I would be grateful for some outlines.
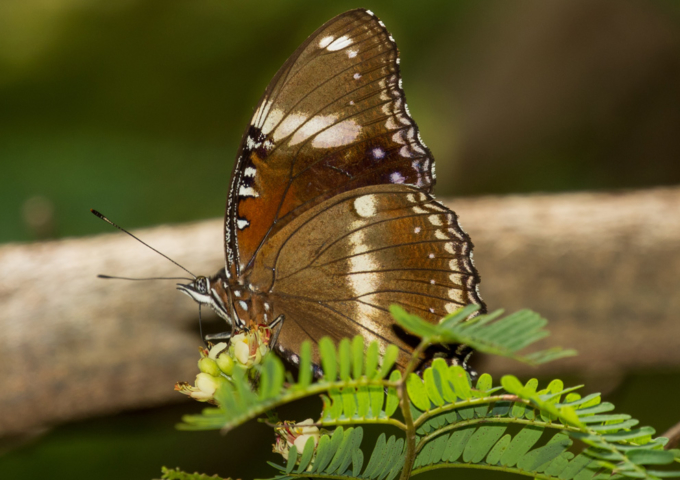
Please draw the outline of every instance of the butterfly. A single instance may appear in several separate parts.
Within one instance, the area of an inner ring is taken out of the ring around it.
[[[231,178],[224,222],[225,266],[211,277],[200,277],[178,288],[201,304],[208,305],[236,331],[266,324],[274,331],[270,347],[296,365],[302,341],[316,342],[326,335],[334,340],[361,335],[368,341],[377,340],[383,349],[393,343],[400,349],[397,364],[404,368],[414,351],[408,337],[395,326],[388,309],[395,303],[433,323],[469,303],[485,308],[478,291],[479,276],[472,262],[472,243],[458,223],[456,214],[435,200],[431,194],[435,181],[434,160],[409,112],[402,87],[397,45],[385,26],[370,10],[359,9],[340,14],[316,30],[286,61],[266,89],[243,136]]]

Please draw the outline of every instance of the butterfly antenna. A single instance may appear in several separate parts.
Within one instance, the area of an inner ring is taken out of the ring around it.
[[[166,255],[154,248],[123,228],[113,222],[105,216],[99,212],[93,209],[89,210],[96,216],[102,220],[123,232],[130,236],[150,249],[157,253],[185,271],[191,275],[195,279],[196,277],[193,273]]]
[[[130,277],[112,276],[100,274],[96,277],[104,279],[111,279],[130,280],[135,281],[158,280],[185,280],[192,281],[192,278],[184,277],[150,277],[136,278]]]

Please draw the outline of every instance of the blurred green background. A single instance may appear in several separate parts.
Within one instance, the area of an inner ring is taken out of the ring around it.
[[[232,164],[240,136],[270,78],[306,36],[335,15],[355,7],[369,7],[385,22],[400,46],[405,89],[410,108],[438,162],[438,195],[472,195],[519,192],[633,188],[680,184],[680,3],[671,1],[503,0],[322,2],[298,1],[52,0],[0,0],[0,243],[92,234],[108,230],[86,211],[95,207],[128,228],[222,216]],[[0,458],[1,478],[150,478],[164,465],[248,478],[273,474],[261,459],[269,450],[265,427],[254,425],[222,438],[216,433],[178,433],[172,427],[183,412],[196,411],[196,404],[132,413],[60,427],[20,447],[7,442],[8,453]],[[612,393],[611,401],[661,432],[670,425],[667,411],[648,412],[634,393],[644,386],[663,387],[678,381],[678,375],[660,373],[634,377]]]

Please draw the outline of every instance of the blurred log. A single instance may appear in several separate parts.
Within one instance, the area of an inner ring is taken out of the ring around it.
[[[135,277],[182,275],[179,269],[121,233],[25,245],[10,244],[0,247],[0,332],[0,379],[0,435],[15,434],[67,421],[127,409],[182,400],[171,388],[177,380],[191,381],[197,372],[197,307],[191,300],[172,291],[174,282],[131,282],[98,280],[95,275],[102,273]],[[475,259],[483,278],[481,291],[491,309],[503,307],[510,311],[530,307],[550,319],[553,335],[545,344],[578,348],[580,356],[544,366],[538,372],[597,372],[608,375],[622,370],[680,366],[680,188],[610,194],[598,193],[496,197],[444,200],[457,213],[476,244]],[[140,237],[196,273],[211,274],[223,264],[221,220],[177,226],[165,226],[136,232]],[[483,359],[477,368],[495,374],[537,372],[503,359]]]

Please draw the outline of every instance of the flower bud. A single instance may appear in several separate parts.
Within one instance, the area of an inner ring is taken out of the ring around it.
[[[227,375],[231,376],[233,372],[234,365],[234,361],[227,351],[222,351],[217,357],[216,362],[219,369]]]
[[[201,372],[208,374],[214,377],[220,376],[220,369],[216,361],[208,357],[202,357],[198,362],[198,367]]]
[[[209,351],[209,355],[208,355],[211,359],[216,360],[219,355],[228,348],[228,344],[225,342],[219,342],[211,347]]]

